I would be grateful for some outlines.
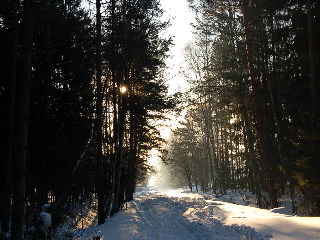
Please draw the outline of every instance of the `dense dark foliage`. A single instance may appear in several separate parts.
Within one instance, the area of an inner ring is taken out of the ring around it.
[[[67,1],[35,0],[16,1],[0,0],[0,7],[0,121],[1,187],[0,206],[1,240],[9,230],[9,221],[18,221],[17,225],[12,225],[12,231],[20,229],[11,239],[21,239],[24,230],[33,225],[37,228],[35,215],[40,212],[43,205],[50,202],[54,228],[70,210],[72,204],[79,201],[91,205],[91,199],[99,198],[99,223],[119,210],[125,202],[132,199],[137,181],[142,181],[149,170],[145,160],[150,149],[157,146],[161,140],[157,131],[152,125],[150,120],[161,118],[163,112],[173,106],[165,96],[166,90],[162,76],[162,71],[170,40],[160,38],[160,33],[168,25],[159,21],[162,12],[157,1],[149,0],[101,1],[101,38],[93,16],[96,12],[83,7],[89,3],[78,0]],[[15,203],[17,185],[25,188],[19,192],[20,216],[10,214],[17,209],[11,202]],[[20,139],[16,139],[18,129],[25,129],[22,148],[13,148]],[[97,89],[98,67],[101,67],[101,87]],[[15,164],[21,159],[24,164],[18,164],[20,171],[15,173]],[[97,161],[98,147],[100,146],[102,157]],[[23,118],[19,119],[21,108],[25,110]],[[45,238],[39,231],[36,239]],[[15,151],[22,154],[26,158],[19,158]],[[101,123],[97,127],[99,110]],[[100,93],[101,106],[96,100]],[[22,96],[18,90],[27,94]],[[29,128],[17,128],[21,125]],[[30,78],[25,74],[31,72]],[[96,57],[101,56],[100,62]]]

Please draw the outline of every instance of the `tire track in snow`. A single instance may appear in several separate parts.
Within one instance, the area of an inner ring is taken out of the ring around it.
[[[210,205],[203,199],[196,199],[172,197],[161,195],[153,195],[152,197],[137,201],[134,201],[132,207],[134,207],[139,217],[139,223],[138,234],[135,239],[138,240],[200,240],[225,240],[256,239],[269,239],[271,236],[263,236],[259,234],[253,229],[247,226],[231,225],[229,226],[224,224],[218,220],[213,218],[215,205]]]
[[[166,197],[158,197],[156,198],[148,199],[143,202],[135,202],[134,206],[137,210],[138,215],[140,219],[141,223],[140,222],[139,232],[145,232],[135,239],[154,240],[162,239],[173,240],[194,240],[211,239],[211,232],[206,229],[200,222],[191,222],[186,219],[183,215],[186,210],[187,210],[186,203],[176,202]]]

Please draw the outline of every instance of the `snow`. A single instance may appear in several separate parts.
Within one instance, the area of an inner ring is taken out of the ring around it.
[[[44,204],[42,207],[42,211],[45,212],[49,211],[47,210],[52,206],[49,204]]]
[[[46,235],[48,231],[52,224],[51,218],[51,214],[49,213],[44,212],[40,212],[39,217],[40,215],[41,223],[40,228],[42,232]]]
[[[170,197],[183,198],[189,198],[196,199],[203,198],[203,195],[202,195],[198,193],[191,192],[187,190],[185,190],[177,191],[176,189],[172,189],[170,190],[165,190],[164,189],[163,194]]]
[[[230,203],[216,201],[214,202],[219,204],[216,212],[215,217],[226,224],[236,224],[240,225],[243,224],[255,228],[259,232],[272,234],[274,239],[284,240],[299,239],[320,239],[320,217],[300,217],[282,214],[278,213],[280,208],[269,210],[262,209],[251,207],[238,205]]]
[[[118,213],[110,219],[107,219],[105,224],[88,228],[78,233],[74,239],[81,240],[101,239],[116,240],[200,240],[206,240],[210,239],[219,240],[224,240],[259,239],[263,240],[272,239],[286,240],[297,239],[320,239],[320,217],[300,217],[282,214],[284,211],[283,207],[269,210],[256,208],[251,206],[244,206],[224,201],[219,198],[215,198],[211,195],[192,192],[186,189],[140,188],[135,195],[135,199],[129,203],[126,209]]]

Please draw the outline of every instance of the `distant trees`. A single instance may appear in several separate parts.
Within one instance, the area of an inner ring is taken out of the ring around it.
[[[320,50],[315,44],[320,35],[319,3],[315,1],[253,1],[249,0],[237,1],[188,1],[196,13],[198,22],[195,26],[197,33],[196,43],[187,47],[186,58],[189,66],[184,73],[191,84],[188,119],[174,134],[175,145],[181,145],[180,134],[188,129],[187,123],[193,122],[197,130],[194,136],[203,135],[198,140],[202,145],[194,151],[201,151],[205,149],[209,172],[206,176],[208,185],[222,192],[229,188],[247,188],[257,194],[259,206],[277,207],[277,195],[287,190],[291,194],[294,210],[295,208],[295,191],[299,190],[304,196],[304,207],[308,210],[310,215],[319,216],[319,179],[315,176],[319,169],[319,151],[316,147],[319,143],[319,107],[315,100],[319,95],[319,58]],[[265,190],[270,197],[265,200],[262,194]],[[194,109],[203,114],[200,119]],[[195,179],[203,174],[192,177]],[[199,161],[194,159],[195,165]]]
[[[44,203],[52,203],[53,223],[55,227],[69,206],[76,202],[97,198],[99,224],[119,210],[126,201],[132,200],[136,183],[144,177],[148,170],[146,159],[149,149],[156,147],[161,140],[157,131],[151,124],[151,120],[161,118],[164,111],[172,107],[172,102],[165,96],[166,90],[162,76],[163,63],[171,41],[160,37],[160,32],[166,28],[167,24],[160,21],[162,12],[158,1],[150,0],[96,1],[96,18],[92,19],[80,0],[64,1],[41,0],[37,1],[26,0],[22,1],[0,1],[0,47],[1,51],[0,66],[1,79],[0,84],[0,130],[1,140],[0,149],[2,165],[0,183],[1,188],[0,209],[1,237],[4,238],[9,229],[10,218],[13,239],[21,239],[26,226],[35,225],[34,217]]]

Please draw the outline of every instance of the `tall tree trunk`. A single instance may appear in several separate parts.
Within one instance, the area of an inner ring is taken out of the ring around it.
[[[8,125],[7,132],[7,138],[6,153],[4,161],[3,170],[3,180],[2,192],[1,215],[2,216],[1,223],[1,232],[5,233],[9,231],[10,200],[11,194],[11,165],[13,152],[14,136],[15,108],[16,75],[17,55],[17,36],[18,32],[17,9],[17,0],[11,0],[12,10],[12,21],[11,40],[10,73],[11,74],[10,79],[9,87],[8,116],[7,121]]]
[[[41,149],[39,150],[41,153],[41,168],[40,166],[41,172],[38,179],[36,189],[37,187],[37,201],[40,206],[48,202],[48,178],[46,173],[47,169],[48,150],[50,130],[49,121],[49,100],[50,90],[51,70],[50,33],[50,16],[51,18],[50,9],[50,5],[49,0],[42,1],[44,8],[44,44],[44,49],[43,51],[45,55],[43,59],[44,60],[43,69],[43,93],[42,91],[43,108],[41,109],[41,113],[43,117],[43,121],[41,135]]]
[[[102,84],[101,79],[102,75],[101,56],[101,4],[100,0],[96,0],[96,82],[97,86],[96,115],[96,122],[97,144],[96,153],[97,157],[98,173],[97,187],[98,201],[98,224],[103,224],[105,221],[105,215],[104,211],[105,205],[104,180],[103,162],[102,155],[102,146],[103,142],[102,129]]]
[[[313,6],[318,1],[311,0],[307,0],[307,5],[308,27],[308,44],[309,66],[309,83],[310,95],[311,117],[311,123],[310,127],[311,135],[311,152],[312,162],[318,162],[320,154],[319,150],[320,132],[318,121],[319,121],[318,102],[318,98],[317,87],[318,83],[316,81],[318,80],[316,74],[317,73],[316,69],[316,64],[317,58],[316,51],[314,44],[317,39],[314,36],[314,15],[313,11],[317,10]],[[315,216],[320,216],[320,192],[314,185],[312,189],[313,193],[310,202],[313,202],[310,211],[310,215]],[[320,166],[315,164],[312,166]]]
[[[12,168],[14,174],[13,183],[13,206],[12,217],[11,240],[21,240],[23,237],[24,229],[25,207],[25,166],[27,149],[29,114],[29,105],[30,85],[32,70],[32,52],[33,44],[32,21],[32,7],[33,3],[32,0],[25,0],[24,11],[23,36],[22,57],[22,71],[21,76],[17,78],[16,94],[15,129],[15,137],[14,152]]]
[[[118,116],[117,109],[117,96],[116,83],[115,60],[116,52],[115,45],[115,0],[111,0],[111,52],[112,50],[110,62],[112,81],[112,93],[113,115],[113,139],[114,147],[113,151],[112,174],[110,190],[111,189],[108,199],[105,215],[110,217],[114,202],[114,196],[116,172],[116,159],[118,148],[118,144],[117,117]]]
[[[312,6],[313,0],[307,0],[307,5],[308,25],[308,37],[309,49],[308,47],[309,53],[309,74],[310,78],[309,82],[310,88],[310,96],[311,98],[310,100],[311,106],[312,122],[313,128],[315,124],[314,121],[315,121],[316,107],[316,88],[315,67],[315,56],[313,26],[313,15]]]
[[[249,24],[248,15],[248,0],[243,0],[242,5],[242,9],[244,21],[244,29],[246,40],[246,48],[248,68],[251,83],[253,100],[257,134],[259,143],[260,157],[262,164],[265,176],[267,188],[272,208],[278,207],[277,199],[275,191],[273,177],[271,171],[270,160],[267,152],[265,138],[265,134],[263,128],[262,122],[261,105],[258,93],[258,80],[255,75],[254,70],[253,60],[253,56],[251,44],[251,40]]]

